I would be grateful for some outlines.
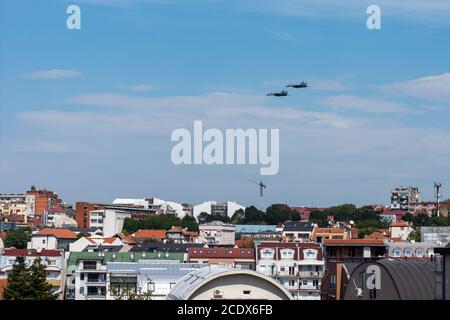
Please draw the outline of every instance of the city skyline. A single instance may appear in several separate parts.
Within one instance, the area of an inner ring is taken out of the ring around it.
[[[380,0],[382,30],[368,30],[366,25],[368,1],[349,1],[341,7],[330,1],[175,1],[86,0],[77,2],[81,9],[81,30],[68,30],[65,25],[70,1],[23,1],[24,7],[7,0],[1,4],[0,109],[0,192],[5,193],[24,193],[31,185],[55,191],[68,203],[79,201],[110,202],[116,198],[157,198],[193,203],[209,200],[232,200],[247,205],[259,205],[259,189],[249,178],[265,182],[264,204],[279,203],[323,207],[345,203],[360,205],[388,203],[390,190],[399,185],[418,186],[424,200],[433,200],[433,182],[443,183],[443,198],[450,198],[446,188],[450,181],[450,82],[449,3],[439,0],[391,4]],[[259,165],[199,166],[176,166],[171,161],[171,131],[181,128],[192,130],[194,120],[202,120],[206,128],[272,128],[280,130],[280,167],[277,175],[259,176]],[[291,96],[279,98],[265,96],[266,92],[281,91],[288,83],[308,81],[308,89],[287,88]]]

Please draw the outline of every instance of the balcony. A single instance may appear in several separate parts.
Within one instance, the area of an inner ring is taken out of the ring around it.
[[[300,290],[305,291],[314,291],[319,290],[320,292],[321,286],[319,285],[301,285],[300,288]]]
[[[304,278],[322,278],[323,276],[323,271],[301,271],[298,273],[299,277]]]

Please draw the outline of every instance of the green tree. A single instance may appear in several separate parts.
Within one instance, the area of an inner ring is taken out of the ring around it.
[[[209,214],[205,212],[202,212],[198,215],[197,219],[199,224],[203,224],[208,222],[208,218]]]
[[[30,275],[27,267],[25,261],[25,257],[21,256],[18,256],[15,261],[13,267],[11,271],[8,275],[8,280],[7,285],[3,293],[3,299],[8,300],[23,300],[27,299],[30,295]]]
[[[30,235],[31,231],[30,228],[18,228],[18,229],[10,231],[7,233],[4,244],[5,247],[14,247],[18,249],[22,249],[27,248],[27,244],[30,240]]]
[[[189,231],[198,231],[198,224],[195,218],[191,216],[187,215],[185,215],[181,221],[181,226],[184,228],[188,228]]]
[[[86,232],[81,232],[77,234],[77,238],[79,239],[83,237],[90,237],[91,235],[90,233]]]
[[[419,228],[417,228],[408,235],[408,240],[413,240],[417,242],[420,242],[421,240],[421,233]]]
[[[57,299],[58,295],[52,291],[52,287],[47,281],[47,270],[46,272],[45,267],[41,262],[41,258],[37,257],[34,261],[30,268],[30,280],[29,284],[31,288],[32,292],[31,298],[34,300],[53,300]]]
[[[243,224],[245,216],[244,210],[240,209],[236,211],[235,212],[231,218],[231,222],[235,224]]]

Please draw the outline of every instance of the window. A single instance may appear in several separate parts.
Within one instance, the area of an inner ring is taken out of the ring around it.
[[[283,272],[285,271],[285,266],[280,266],[280,271]]]
[[[317,255],[317,251],[312,249],[307,249],[309,250],[304,250],[304,258],[309,259],[316,259]]]
[[[83,295],[84,295],[84,287],[80,287],[79,293]]]
[[[292,286],[290,287],[295,286],[295,280],[289,280],[289,286]]]
[[[83,281],[84,281],[84,273],[81,273],[80,276],[80,280]]]
[[[274,250],[272,249],[264,249],[262,250],[261,251],[261,257],[264,258],[270,259],[273,258],[274,254]]]
[[[308,285],[308,281],[306,280],[302,280],[302,284],[303,286],[307,286]]]
[[[401,250],[397,249],[395,250],[394,251],[394,257],[401,257]]]
[[[285,250],[281,250],[281,258],[284,259],[292,259],[294,256],[294,251],[290,249],[283,249]]]
[[[243,294],[246,295],[248,295],[252,292],[249,290],[243,290]]]
[[[410,250],[405,250],[405,256],[407,257],[411,257],[412,255],[412,251]]]
[[[416,251],[416,256],[419,257],[423,257],[424,255],[424,254],[423,250],[419,249],[417,250]]]
[[[330,283],[332,287],[335,287],[336,285],[336,275],[331,275],[330,278]]]

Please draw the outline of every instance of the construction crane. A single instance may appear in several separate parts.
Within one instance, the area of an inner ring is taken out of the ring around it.
[[[255,180],[249,178],[248,180],[259,185],[260,206],[260,210],[264,210],[263,205],[263,193],[265,187],[266,189],[266,185],[263,182],[259,181],[259,182]]]

